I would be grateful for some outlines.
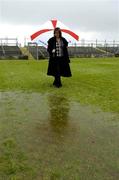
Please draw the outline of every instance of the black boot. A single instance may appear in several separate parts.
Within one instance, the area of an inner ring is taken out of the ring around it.
[[[60,76],[56,77],[55,78],[55,79],[53,83],[53,85],[59,88],[60,87],[62,87],[61,80]]]

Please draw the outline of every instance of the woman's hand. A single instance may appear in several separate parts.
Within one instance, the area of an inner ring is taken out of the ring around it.
[[[54,50],[53,48],[52,53],[55,53],[55,49]]]

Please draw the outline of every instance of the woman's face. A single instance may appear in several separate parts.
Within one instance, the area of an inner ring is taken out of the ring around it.
[[[55,37],[58,38],[60,37],[60,35],[59,31],[55,31]]]

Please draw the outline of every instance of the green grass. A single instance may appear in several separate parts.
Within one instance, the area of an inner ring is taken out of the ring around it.
[[[119,180],[119,58],[101,58],[97,59],[93,58],[91,59],[72,59],[70,64],[73,76],[70,78],[62,78],[63,87],[59,89],[52,87],[53,78],[46,75],[48,62],[46,61],[11,61],[13,60],[0,61],[0,180]]]
[[[73,74],[72,78],[63,78],[63,88],[59,89],[58,93],[63,93],[72,99],[78,101],[83,104],[92,104],[98,106],[104,110],[107,111],[119,112],[119,58],[111,58],[109,59],[76,59],[71,61],[71,65],[72,73]],[[11,90],[14,91],[19,90],[23,90],[33,92],[39,92],[43,93],[58,91],[50,86],[52,84],[53,78],[46,76],[47,68],[47,61],[0,61],[0,87],[1,91],[7,91]]]

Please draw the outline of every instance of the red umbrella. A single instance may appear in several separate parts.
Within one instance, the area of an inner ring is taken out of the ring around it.
[[[60,27],[64,37],[68,36],[67,37],[70,42],[71,40],[70,41],[71,37],[75,40],[77,41],[79,40],[79,36],[75,33],[72,31],[62,23],[60,21],[56,20],[51,20],[45,23],[45,24],[40,27],[40,30],[31,35],[31,40],[37,41],[39,40],[40,42],[44,42],[48,40],[49,38],[50,36],[51,38],[51,32],[55,30],[54,29],[57,27]],[[45,37],[44,35],[45,33]]]

